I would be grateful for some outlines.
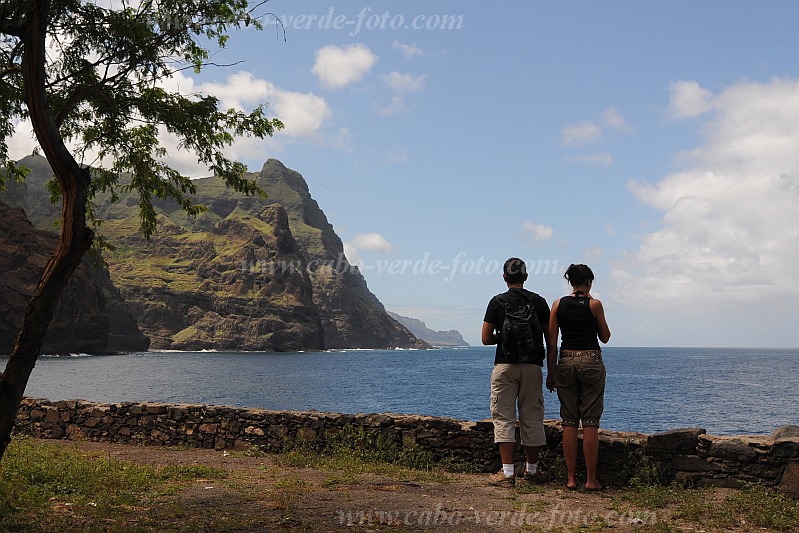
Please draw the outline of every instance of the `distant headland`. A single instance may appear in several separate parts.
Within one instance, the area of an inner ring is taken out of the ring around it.
[[[389,315],[411,331],[416,337],[436,347],[449,347],[470,346],[463,338],[460,332],[456,330],[440,331],[431,330],[423,321],[414,318],[403,316],[393,312],[389,311]]]

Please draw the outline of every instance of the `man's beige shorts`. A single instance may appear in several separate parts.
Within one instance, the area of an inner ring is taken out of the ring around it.
[[[495,364],[491,377],[491,413],[494,425],[494,443],[515,442],[516,408],[518,403],[518,418],[522,446],[542,446],[546,444],[546,440],[543,423],[544,417],[544,406],[542,368],[534,364]]]

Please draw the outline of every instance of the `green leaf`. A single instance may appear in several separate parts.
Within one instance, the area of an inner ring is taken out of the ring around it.
[[[192,202],[195,188],[191,180],[169,164],[161,136],[164,131],[177,138],[181,149],[195,154],[198,162],[233,189],[247,195],[265,196],[253,181],[245,178],[246,167],[223,154],[241,136],[265,138],[284,128],[281,120],[267,117],[265,103],[248,112],[221,108],[218,99],[208,94],[183,94],[166,88],[165,80],[185,69],[199,71],[209,68],[209,58],[243,27],[263,28],[253,10],[265,3],[240,0],[144,0],[114,9],[102,3],[73,0],[53,0],[50,7],[49,46],[45,67],[49,110],[63,141],[74,147],[73,156],[92,167],[86,218],[95,228],[100,226],[98,202],[117,202],[121,193],[132,193],[138,198],[141,234],[149,238],[158,226],[153,199],[174,201],[192,217],[206,209]],[[0,188],[9,177],[22,178],[25,172],[8,159],[6,141],[14,132],[14,123],[27,117],[22,78],[17,69],[26,51],[10,28],[28,16],[27,2],[19,2],[14,10],[3,9],[0,19],[0,72],[7,72],[0,76],[0,161],[5,167],[0,179]],[[55,180],[47,185],[52,200],[57,201],[62,191]]]

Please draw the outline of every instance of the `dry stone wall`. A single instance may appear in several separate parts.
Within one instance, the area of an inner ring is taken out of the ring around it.
[[[395,414],[347,414],[311,411],[305,412],[281,411],[206,405],[175,405],[155,403],[128,403],[102,404],[78,400],[60,401],[25,398],[18,413],[16,432],[43,438],[101,441],[132,444],[242,450],[253,447],[278,453],[300,442],[324,448],[331,436],[347,428],[379,433],[403,446],[414,446],[429,453],[437,462],[468,464],[475,470],[490,471],[498,467],[498,454],[493,443],[493,426],[489,420],[474,422],[427,416]],[[770,436],[713,436],[698,428],[679,429],[653,435],[600,430],[600,475],[607,484],[624,484],[637,477],[643,480],[677,481],[690,486],[738,486],[752,482],[778,487],[799,498],[799,426],[782,426]],[[557,421],[546,421],[548,460],[553,461],[561,453],[561,432]]]

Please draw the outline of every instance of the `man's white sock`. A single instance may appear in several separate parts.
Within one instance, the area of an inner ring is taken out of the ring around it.
[[[506,477],[513,477],[515,474],[515,465],[513,464],[504,464],[502,465],[503,469],[503,472]]]
[[[538,471],[538,462],[535,463],[531,463],[527,462],[526,465],[526,472],[529,474],[536,474]]]

